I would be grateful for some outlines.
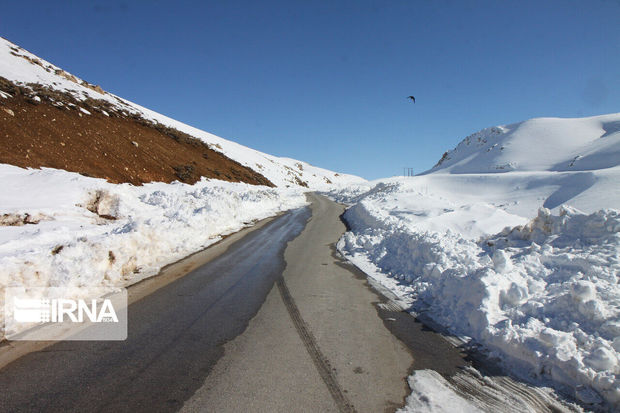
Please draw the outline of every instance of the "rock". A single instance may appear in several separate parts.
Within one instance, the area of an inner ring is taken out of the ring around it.
[[[96,214],[101,218],[113,220],[118,219],[119,215],[119,210],[120,200],[118,195],[109,193],[108,191],[98,190],[93,195],[93,197],[86,206],[88,210]]]

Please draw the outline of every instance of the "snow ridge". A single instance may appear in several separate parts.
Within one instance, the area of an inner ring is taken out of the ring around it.
[[[510,125],[487,128],[468,136],[452,150],[447,152],[435,166],[425,173],[449,173],[453,174],[506,172],[513,171],[587,171],[614,167],[620,165],[620,113],[586,118],[569,119],[551,118],[538,118]]]

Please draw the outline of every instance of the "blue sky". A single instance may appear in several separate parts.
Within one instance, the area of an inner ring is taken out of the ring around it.
[[[406,165],[419,172],[429,168],[448,150],[469,134],[483,128],[543,116],[579,117],[620,111],[620,2],[616,0],[563,1],[300,1],[179,1],[33,2],[24,0],[4,4],[0,21],[0,35],[104,89],[199,128],[265,152],[301,159],[322,167],[374,179],[399,174]],[[405,99],[410,93],[417,97],[415,105]]]

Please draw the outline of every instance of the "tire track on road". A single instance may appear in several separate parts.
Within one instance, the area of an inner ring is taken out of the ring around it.
[[[285,305],[293,323],[300,337],[318,372],[333,398],[340,411],[344,413],[355,413],[355,409],[344,393],[337,381],[332,371],[328,360],[322,353],[312,333],[303,319],[295,302],[282,276],[276,282],[281,297]]]

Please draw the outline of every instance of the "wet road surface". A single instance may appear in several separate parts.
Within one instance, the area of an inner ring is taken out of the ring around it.
[[[37,352],[28,354],[0,370],[0,411],[113,411],[117,412],[156,411],[177,411],[203,382],[215,363],[223,354],[223,344],[241,333],[258,310],[284,268],[283,251],[287,243],[301,232],[310,216],[308,207],[284,214],[230,246],[226,252],[212,261],[129,306],[128,339],[122,342],[60,342]]]

